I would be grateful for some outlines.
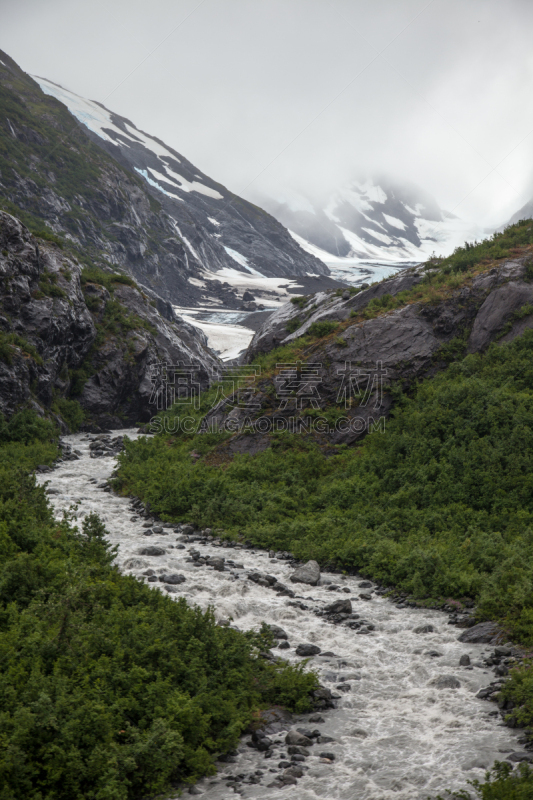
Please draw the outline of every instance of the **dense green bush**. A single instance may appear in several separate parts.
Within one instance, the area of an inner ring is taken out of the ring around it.
[[[93,266],[84,266],[80,277],[82,285],[89,283],[94,283],[103,286],[113,293],[114,284],[122,284],[138,288],[134,279],[127,275],[118,273],[108,273],[97,267]]]
[[[286,331],[290,334],[294,332],[303,324],[303,320],[301,320],[299,316],[297,316],[288,320],[286,324]]]
[[[28,342],[25,338],[15,333],[10,333],[0,332],[0,360],[9,365],[13,363],[14,348],[18,348],[24,353],[32,358],[39,365],[43,364],[42,358],[35,347]]]
[[[16,421],[3,424],[0,451],[0,797],[4,800],[45,800],[127,800],[163,791],[173,782],[212,772],[213,756],[232,747],[258,707],[279,703],[301,711],[309,706],[308,692],[316,686],[316,677],[298,668],[271,664],[257,654],[272,642],[267,633],[248,634],[216,625],[211,611],[204,613],[120,573],[113,566],[114,550],[105,542],[103,525],[95,515],[86,516],[80,532],[67,520],[55,521],[43,490],[28,473],[38,463],[49,463],[58,452],[42,422],[23,411]],[[24,444],[34,431],[40,441]]]
[[[338,322],[326,320],[320,320],[322,321],[317,321],[311,324],[307,332],[309,336],[319,337],[323,337],[333,332],[338,326]]]
[[[52,410],[61,416],[68,426],[71,432],[77,432],[86,418],[85,412],[77,400],[65,398],[62,398],[56,398],[52,405]]]
[[[7,422],[4,416],[0,414],[0,444],[16,442],[27,444],[39,442],[53,442],[57,436],[57,432],[55,426],[48,420],[38,417],[36,413],[29,409],[25,409],[15,413]]]
[[[520,246],[533,244],[533,220],[525,219],[508,227],[503,231],[495,233],[490,237],[480,242],[469,243],[465,242],[464,246],[456,248],[453,254],[447,258],[438,260],[441,267],[458,272],[464,272],[482,261],[510,257],[513,249]]]

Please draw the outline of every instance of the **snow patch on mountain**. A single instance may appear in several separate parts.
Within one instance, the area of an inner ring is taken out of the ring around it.
[[[236,262],[246,269],[250,274],[254,274],[260,277],[264,277],[261,273],[250,266],[246,257],[237,251],[224,245],[224,249],[231,258]]]

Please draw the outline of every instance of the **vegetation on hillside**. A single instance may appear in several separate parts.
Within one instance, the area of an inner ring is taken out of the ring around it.
[[[43,489],[36,486],[30,472],[37,464],[50,463],[58,455],[54,426],[26,411],[0,423],[0,796],[4,800],[71,800],[75,798],[126,800],[164,791],[170,784],[213,772],[213,757],[232,748],[258,708],[277,703],[299,711],[309,707],[309,692],[317,685],[315,676],[298,668],[271,664],[258,655],[271,641],[267,633],[247,634],[216,625],[212,612],[188,607],[184,600],[173,600],[133,578],[121,575],[113,566],[114,551],[104,539],[105,529],[96,515],[87,516],[79,530],[70,519],[54,520]]]
[[[449,349],[450,366],[436,377],[420,383],[409,397],[401,395],[384,434],[376,433],[353,448],[339,447],[336,455],[324,455],[312,438],[288,434],[272,435],[270,448],[254,456],[238,455],[231,460],[220,446],[228,434],[171,435],[163,432],[153,439],[129,442],[121,459],[116,488],[142,497],[166,520],[190,519],[200,525],[223,527],[229,536],[249,540],[263,547],[289,550],[302,559],[314,558],[323,563],[355,571],[406,591],[426,604],[444,599],[476,600],[478,619],[498,620],[514,640],[533,646],[533,331],[528,329],[522,337],[502,346],[492,345],[484,356],[474,355],[455,361],[462,351],[460,344]],[[498,765],[484,783],[473,783],[474,796],[486,800],[527,800],[532,797],[533,773],[527,765],[512,774],[509,765]],[[502,695],[513,702],[515,724],[533,728],[533,669],[528,660],[513,670]],[[213,396],[207,395],[197,416],[207,411]],[[454,796],[467,800],[473,796],[464,790]],[[192,449],[203,457],[191,462]]]
[[[260,364],[264,373],[274,371],[277,362],[312,359],[318,349],[324,348],[324,337],[328,337],[328,341],[342,347],[346,346],[346,340],[338,335],[355,324],[365,322],[413,304],[433,305],[449,298],[461,287],[470,285],[475,276],[497,265],[497,260],[510,257],[529,257],[529,263],[526,269],[526,276],[533,281],[533,220],[527,219],[518,222],[480,242],[466,243],[447,258],[433,256],[425,265],[425,276],[416,286],[393,295],[389,293],[373,298],[360,309],[353,309],[348,319],[341,322],[330,320],[317,320],[300,336],[289,343],[254,357],[254,363]],[[316,304],[310,305],[314,295],[293,297],[290,302],[302,312],[289,320],[286,325],[287,335],[297,332],[316,309]],[[352,287],[345,289],[337,289],[331,297],[339,298],[346,290],[352,296],[360,293],[361,289]]]
[[[222,434],[162,435],[129,444],[121,459],[117,488],[147,499],[153,509],[167,519],[191,519],[200,525],[223,526],[231,536],[241,536],[268,548],[292,550],[299,558],[311,558],[356,570],[403,589],[419,598],[454,597],[477,598],[480,616],[502,619],[515,636],[533,644],[533,330],[506,346],[492,346],[485,356],[473,355],[452,364],[436,378],[420,384],[411,397],[401,397],[384,434],[374,434],[355,448],[339,447],[337,456],[325,457],[311,438],[287,434],[272,437],[272,447],[255,456],[237,456],[220,469],[211,455],[221,441]],[[189,453],[193,448],[204,457],[191,464]]]

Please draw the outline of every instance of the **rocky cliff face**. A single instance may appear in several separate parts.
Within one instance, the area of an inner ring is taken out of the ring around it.
[[[244,358],[247,364],[266,363],[267,368],[257,380],[253,392],[253,405],[241,406],[232,398],[210,414],[210,422],[237,432],[228,447],[234,452],[253,451],[269,445],[265,432],[294,429],[302,422],[320,421],[318,433],[327,444],[350,444],[384,423],[394,404],[394,387],[407,391],[416,380],[429,377],[445,367],[453,357],[484,351],[491,342],[505,343],[533,326],[533,284],[530,277],[531,254],[498,265],[477,275],[442,298],[408,303],[394,310],[386,311],[394,297],[421,284],[428,268],[413,268],[356,294],[347,290],[313,295],[285,305],[272,315],[254,337]],[[264,357],[273,348],[280,348],[278,359],[265,362]],[[262,419],[254,433],[253,424]]]
[[[276,276],[328,274],[328,267],[300,248],[281,224],[261,209],[243,200],[201,173],[188,160],[122,118],[43,79],[38,79],[48,94],[6,54],[0,51],[0,205],[36,230],[45,226],[68,240],[85,260],[117,266],[173,304],[194,305],[201,301],[219,301],[232,308],[242,303],[236,292],[216,271],[225,268]]]
[[[7,416],[28,404],[41,413],[55,413],[59,420],[73,413],[67,401],[76,400],[86,413],[86,423],[93,428],[119,427],[150,419],[157,407],[152,403],[154,364],[197,364],[197,381],[205,389],[219,361],[206,345],[203,334],[176,317],[169,306],[140,290],[133,281],[115,273],[83,272],[80,263],[56,245],[35,237],[14,217],[0,211],[0,412]],[[165,316],[157,309],[158,301]]]

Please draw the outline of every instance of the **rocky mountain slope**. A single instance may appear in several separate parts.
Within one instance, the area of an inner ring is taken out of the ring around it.
[[[28,405],[42,414],[56,415],[57,419],[80,424],[85,413],[84,424],[93,429],[123,426],[150,419],[157,409],[152,392],[157,388],[158,364],[195,364],[198,383],[206,389],[219,362],[206,345],[204,335],[175,316],[170,305],[159,303],[165,316],[157,309],[158,301],[139,289],[133,280],[120,274],[83,268],[76,259],[56,245],[31,235],[18,219],[0,211],[0,412],[8,417],[17,409]]]
[[[245,364],[255,364],[256,377],[249,404],[238,404],[233,396],[211,413],[208,423],[237,432],[229,449],[252,451],[268,446],[267,432],[297,429],[307,431],[310,423],[328,444],[351,444],[371,431],[381,429],[395,402],[398,392],[408,391],[415,381],[434,375],[456,357],[484,351],[491,342],[506,343],[533,326],[533,245],[515,249],[516,257],[488,262],[452,273],[449,265],[436,259],[420,267],[406,269],[399,275],[366,288],[323,292],[295,299],[274,312],[256,333],[244,357]],[[527,223],[517,228],[524,241],[533,241]]]
[[[321,258],[350,258],[423,261],[433,253],[448,253],[466,240],[482,237],[482,230],[441,209],[434,198],[417,187],[381,176],[358,181],[351,181],[318,199],[290,192],[278,199],[260,197],[260,203],[293,232],[300,243],[315,252],[317,247],[323,251]]]
[[[224,276],[217,276],[217,270],[280,276],[328,274],[327,266],[300,248],[283,226],[266,212],[235,195],[203,174],[182,156],[122,118],[43,79],[38,79],[47,93],[6,54],[0,51],[0,204],[35,230],[45,227],[67,239],[84,258],[101,265],[107,263],[123,270],[173,304],[194,305],[200,302],[222,302],[229,307],[238,307],[241,301]]]

